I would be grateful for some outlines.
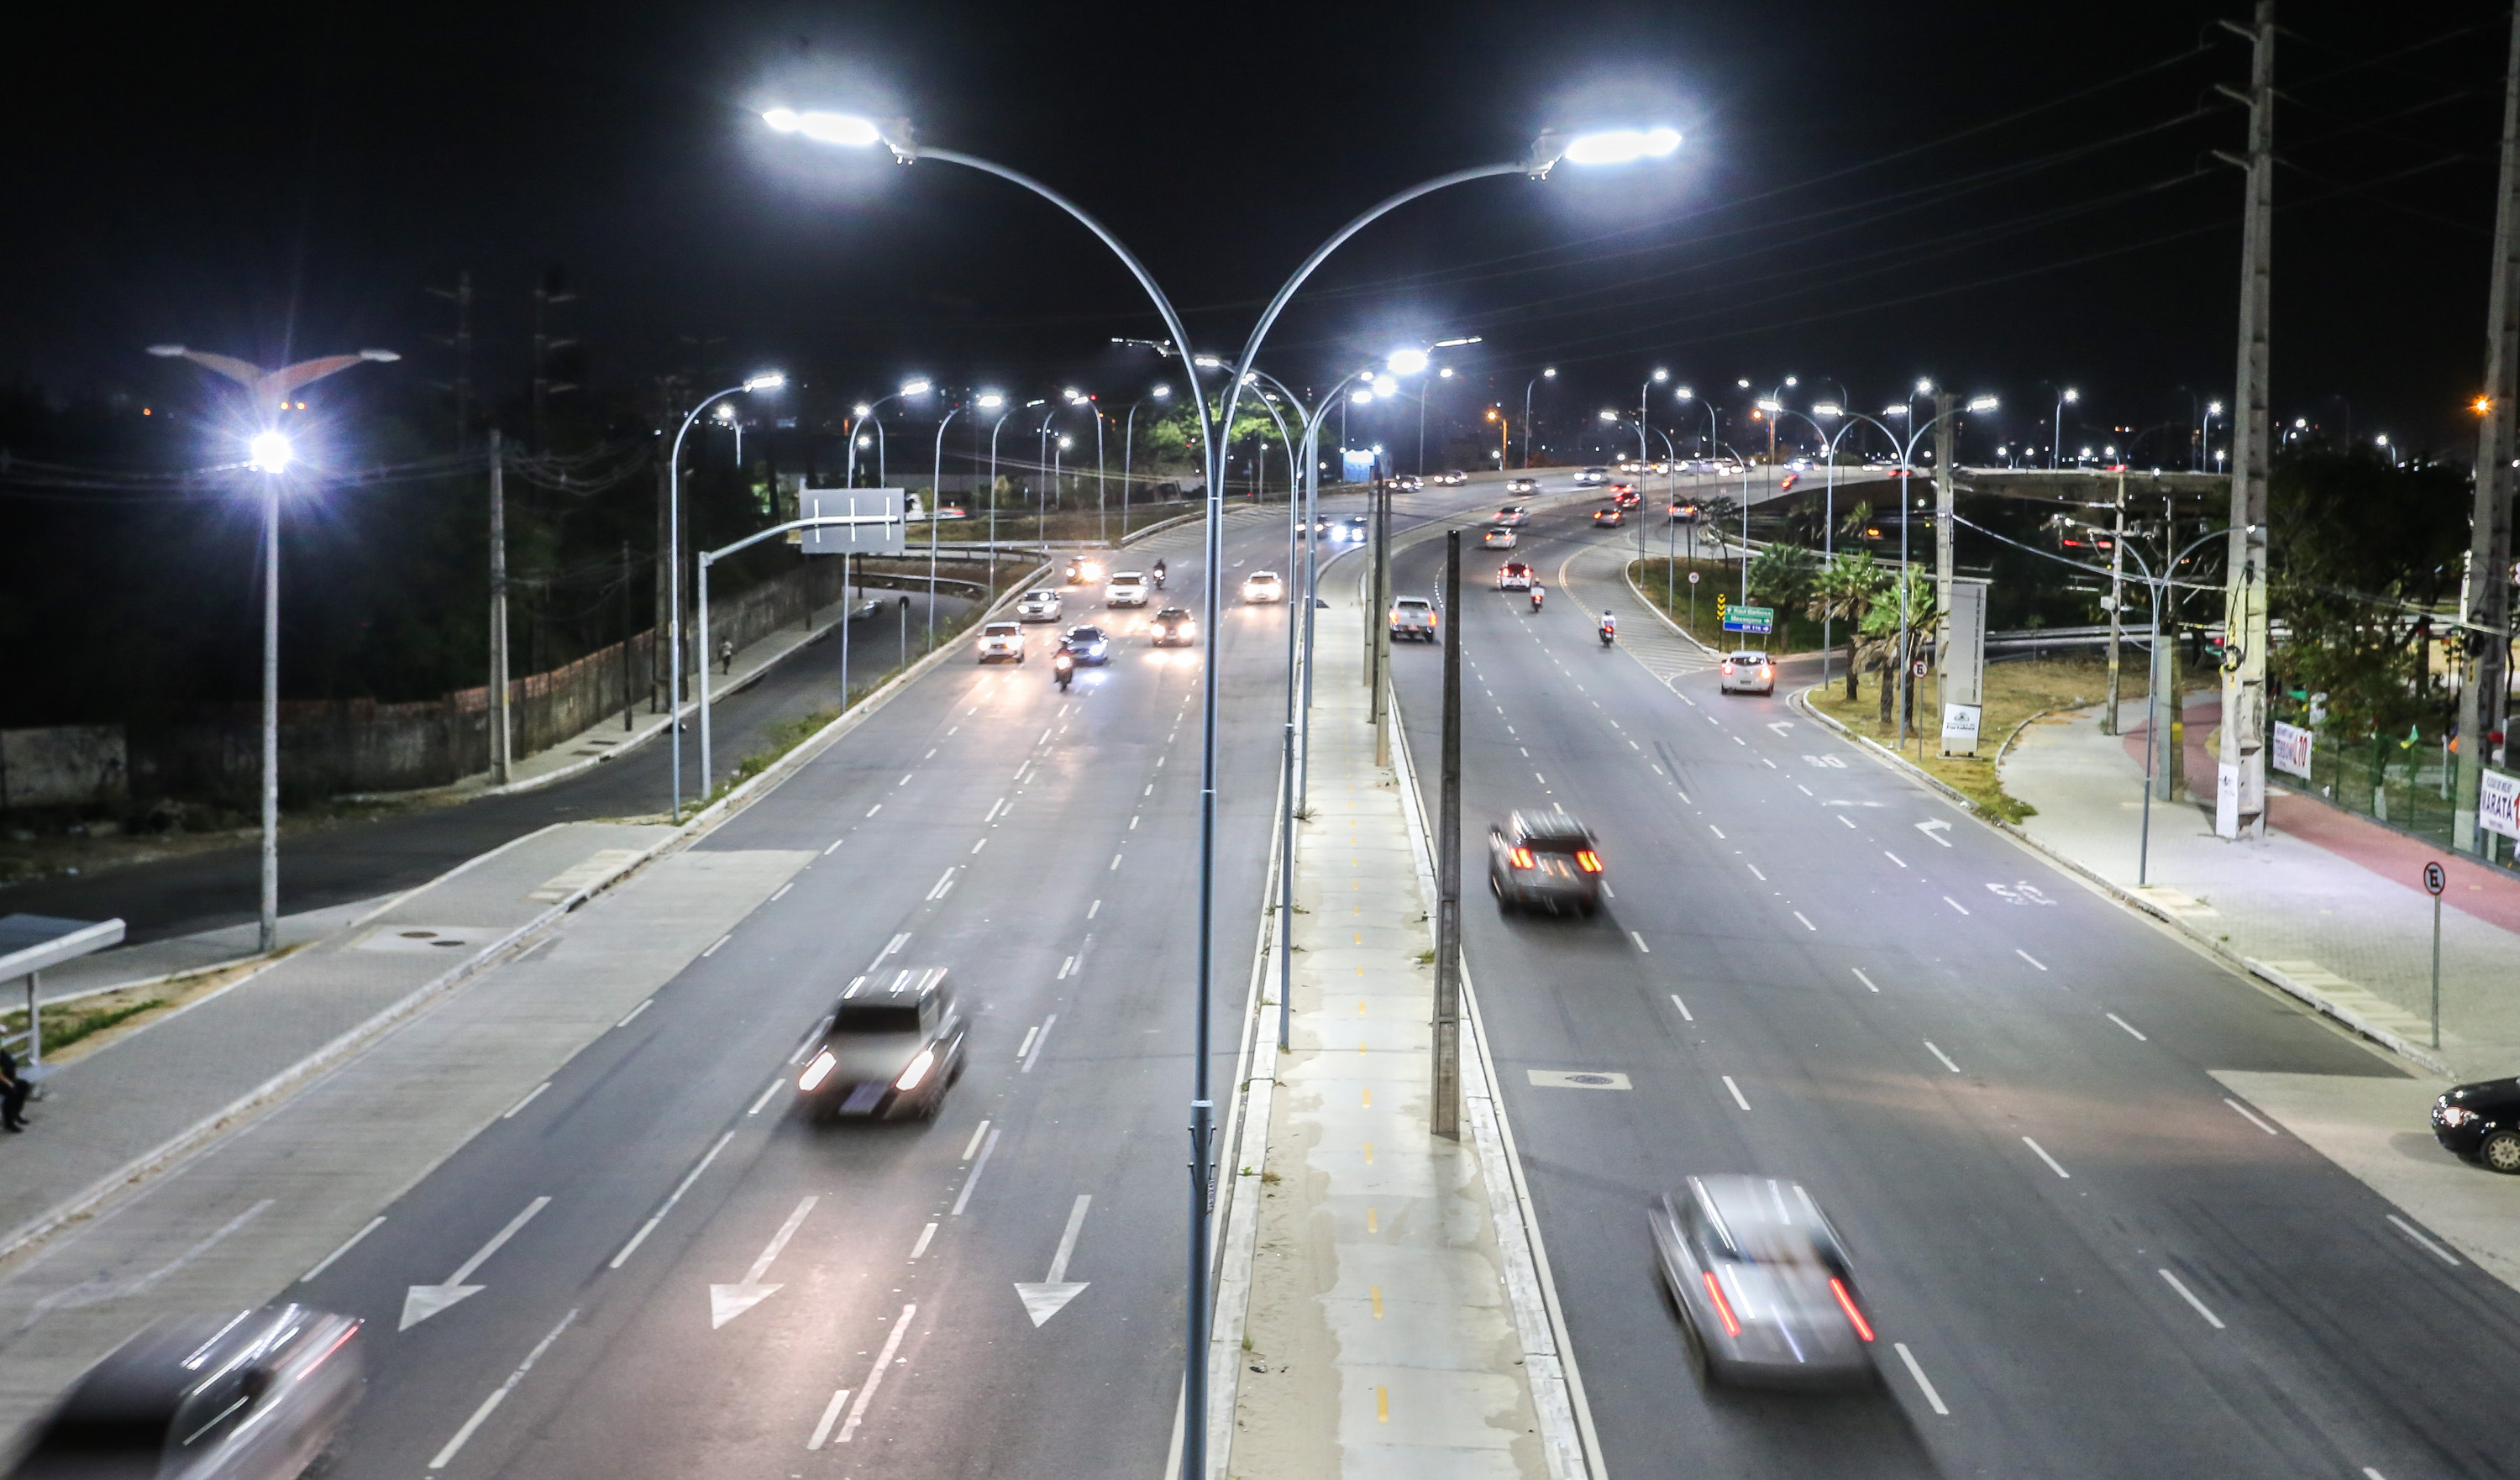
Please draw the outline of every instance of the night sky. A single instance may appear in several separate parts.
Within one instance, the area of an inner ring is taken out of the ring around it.
[[[1618,119],[1675,123],[1688,137],[1673,163],[1478,183],[1407,209],[1332,260],[1276,336],[1263,363],[1295,384],[1320,383],[1392,344],[1477,334],[1457,390],[1464,418],[1557,364],[1561,416],[1627,401],[1650,368],[1725,392],[1787,376],[1874,410],[1921,375],[2008,398],[1988,437],[2042,441],[2055,382],[2085,391],[2085,440],[2175,421],[2230,387],[2241,177],[2210,153],[2242,147],[2244,114],[2213,86],[2246,83],[2246,44],[2212,23],[2244,6],[1403,4],[1333,8],[919,3],[845,5],[33,7],[15,16],[3,67],[11,225],[0,236],[0,371],[54,393],[200,394],[197,373],[141,355],[163,339],[265,360],[385,344],[408,358],[381,375],[447,380],[448,306],[425,292],[470,269],[481,297],[477,375],[495,400],[522,394],[530,286],[554,265],[576,294],[554,328],[581,340],[590,394],[634,397],[663,372],[717,379],[777,363],[835,397],[885,389],[909,373],[1038,395],[1062,382],[1132,398],[1161,372],[1107,341],[1161,333],[1128,278],[1080,231],[1013,188],[949,166],[825,151],[764,130],[756,110],[776,104],[913,115],[924,139],[1001,159],[1069,193],[1136,247],[1189,316],[1201,350],[1237,348],[1256,307],[1313,245],[1381,195],[1451,168],[1518,157],[1539,128]],[[2508,11],[2458,4],[2284,6],[2273,362],[2277,413],[2465,456],[2481,345]]]

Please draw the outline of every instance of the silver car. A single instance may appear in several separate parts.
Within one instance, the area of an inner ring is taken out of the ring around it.
[[[1062,598],[1057,590],[1036,589],[1027,592],[1018,602],[1015,608],[1018,619],[1024,622],[1055,622],[1060,618],[1062,611]]]
[[[1809,1387],[1868,1387],[1878,1379],[1868,1354],[1875,1332],[1861,1304],[1840,1238],[1799,1183],[1769,1177],[1725,1175],[1688,1178],[1682,1189],[1656,1197],[1647,1210],[1660,1278],[1682,1320],[1690,1365],[1709,1382]]]
[[[358,1319],[290,1305],[224,1316],[175,1317],[157,1321],[111,1353],[81,1377],[39,1429],[11,1480],[290,1480],[324,1454],[364,1391]]]
[[[814,1118],[932,1119],[964,1068],[967,1025],[941,967],[900,968],[885,982],[860,976],[841,994],[819,1049],[799,1076],[798,1089]]]

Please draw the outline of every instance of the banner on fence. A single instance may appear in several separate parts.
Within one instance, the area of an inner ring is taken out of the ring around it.
[[[2482,773],[2479,799],[2478,826],[2485,830],[2520,840],[2520,777],[2491,770]]]
[[[2314,737],[2314,731],[2278,721],[2273,724],[2273,736],[2269,760],[2272,769],[2307,780],[2311,779]]]

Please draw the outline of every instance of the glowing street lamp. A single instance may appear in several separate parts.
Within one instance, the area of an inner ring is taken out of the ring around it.
[[[692,426],[711,405],[738,394],[774,392],[784,388],[788,381],[783,373],[765,372],[703,398],[685,416],[673,441],[669,465],[667,539],[669,615],[667,621],[669,640],[668,728],[671,734],[671,791],[673,819],[679,825],[682,796],[682,681],[684,647],[681,596],[679,479],[682,443]],[[704,797],[711,787],[704,757],[699,790]],[[698,658],[703,665],[708,660],[705,651]]]
[[[2077,403],[2079,399],[2079,391],[2072,387],[2064,387],[2057,399],[2054,412],[2054,420],[2050,466],[2052,471],[2058,465],[2058,458],[2061,447],[2061,413],[2063,405]]]

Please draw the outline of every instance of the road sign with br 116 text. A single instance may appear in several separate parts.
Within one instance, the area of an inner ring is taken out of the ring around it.
[[[1723,612],[1723,630],[1734,632],[1768,634],[1773,630],[1774,608],[1746,605],[1732,605]]]

